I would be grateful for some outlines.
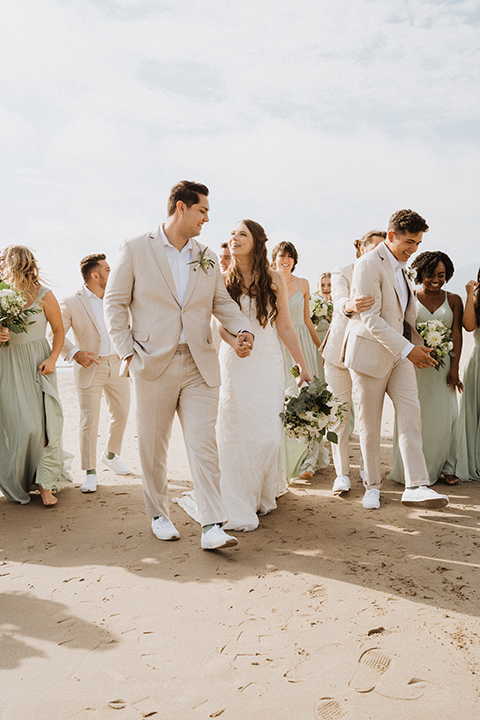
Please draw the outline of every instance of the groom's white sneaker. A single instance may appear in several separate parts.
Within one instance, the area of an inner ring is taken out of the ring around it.
[[[91,474],[86,475],[85,480],[81,488],[81,493],[92,493],[96,492],[97,488],[98,480],[96,474],[91,473]]]
[[[448,496],[439,494],[427,486],[420,486],[416,488],[406,488],[402,495],[401,501],[405,506],[420,507],[434,509],[445,507],[449,502]]]
[[[332,490],[333,495],[339,495],[343,492],[349,491],[351,487],[350,481],[348,476],[343,475],[341,476],[337,476],[334,482]]]
[[[180,535],[178,531],[175,527],[171,521],[160,516],[157,518],[152,520],[152,530],[155,535],[158,539],[165,540],[174,540],[179,539]]]
[[[201,535],[201,548],[207,550],[211,550],[234,546],[238,544],[238,542],[236,538],[227,534],[219,525],[215,524],[211,529]]]
[[[379,489],[375,488],[370,488],[365,491],[364,496],[362,500],[362,504],[365,509],[380,509],[380,493]]]

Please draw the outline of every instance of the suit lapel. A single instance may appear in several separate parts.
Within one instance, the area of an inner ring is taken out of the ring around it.
[[[159,267],[161,273],[172,295],[179,306],[181,306],[177,293],[174,280],[166,254],[163,243],[163,239],[159,233],[150,232],[149,237],[149,241]]]
[[[183,306],[185,307],[191,296],[198,280],[199,274],[204,271],[196,264],[199,261],[201,252],[199,246],[196,241],[192,240],[192,265],[190,265],[189,278],[187,288],[185,294]]]
[[[98,325],[96,317],[89,299],[87,294],[84,288],[82,288],[79,293],[79,298],[89,318],[93,324],[100,337],[101,334],[100,329]]]
[[[401,302],[398,291],[396,281],[395,275],[393,269],[390,259],[387,254],[387,250],[378,246],[378,254],[384,263],[385,270],[389,278],[397,299],[400,308],[401,310]]]

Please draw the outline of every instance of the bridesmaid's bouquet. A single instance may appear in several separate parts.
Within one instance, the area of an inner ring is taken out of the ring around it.
[[[0,285],[0,325],[17,334],[23,332],[27,332],[27,327],[34,322],[28,320],[29,316],[41,311],[37,308],[30,308],[24,309],[26,298],[25,294],[10,288],[6,283],[2,282]],[[1,344],[8,346],[8,341]]]
[[[430,356],[436,360],[438,364],[434,367],[438,370],[445,365],[445,357],[454,357],[452,335],[450,326],[445,325],[441,320],[430,320],[429,321],[416,323],[416,328],[424,341],[425,345],[433,350]]]
[[[329,441],[337,443],[338,439],[336,434],[330,430],[337,422],[342,420],[345,407],[345,403],[341,403],[327,388],[326,384],[314,376],[310,384],[302,388],[298,396],[285,396],[284,412],[280,413],[284,425],[284,429],[287,436],[303,442],[310,442],[326,436]]]
[[[329,323],[331,322],[333,314],[333,303],[328,300],[317,291],[312,294],[310,298],[310,307],[311,319],[314,325],[316,325],[325,320]]]

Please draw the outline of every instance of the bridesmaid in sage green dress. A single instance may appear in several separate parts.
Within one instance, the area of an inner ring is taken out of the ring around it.
[[[442,476],[447,484],[454,485],[459,481],[456,472],[458,452],[458,405],[456,391],[462,392],[463,386],[459,378],[459,365],[462,343],[462,326],[463,304],[460,296],[448,292],[442,289],[444,284],[453,276],[454,268],[449,256],[440,251],[428,251],[420,254],[411,265],[416,271],[415,283],[423,286],[417,293],[417,322],[426,322],[432,320],[438,320],[451,328],[452,334],[454,357],[444,357],[444,366],[419,369],[415,368],[421,412],[423,451],[429,473],[429,485],[433,485]],[[404,470],[395,432],[394,437],[394,463],[389,478],[404,484]]]
[[[324,382],[324,376],[321,357],[318,351],[321,343],[310,316],[309,299],[310,295],[309,282],[292,274],[298,260],[298,254],[294,245],[289,242],[281,242],[273,249],[272,264],[275,269],[281,272],[286,281],[289,297],[288,301],[291,321],[303,352],[310,374],[319,378]],[[310,479],[317,470],[327,467],[329,463],[329,454],[323,440],[304,443],[284,435],[283,440],[284,458],[287,480],[291,480],[295,478]],[[299,390],[290,370],[295,364],[286,348],[282,345],[285,373],[285,394],[298,394]]]
[[[474,346],[465,366],[464,375],[464,382],[465,390],[461,400],[459,427],[459,457],[457,465],[457,476],[463,481],[480,480],[480,296],[480,271],[479,269],[476,283],[473,279],[467,283],[466,288],[467,296],[463,318],[463,325],[466,330],[474,333]]]
[[[0,342],[4,343],[0,349],[0,489],[8,500],[26,504],[30,502],[30,491],[39,490],[43,504],[49,506],[56,504],[57,498],[51,493],[59,488],[59,479],[70,480],[64,472],[64,459],[61,443],[63,416],[56,385],[55,365],[64,341],[64,332],[59,305],[52,292],[40,284],[38,267],[35,259],[28,247],[11,245],[4,252],[3,280],[12,288],[24,293],[27,299],[26,306],[39,311],[28,318],[32,322],[26,333],[15,334],[2,327],[0,331]],[[51,349],[45,335],[48,321],[53,333],[53,346]]]

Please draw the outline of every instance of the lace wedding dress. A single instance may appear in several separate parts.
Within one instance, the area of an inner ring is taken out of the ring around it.
[[[258,514],[263,515],[276,508],[276,498],[287,491],[282,453],[282,438],[283,426],[279,414],[283,410],[284,392],[284,379],[283,358],[277,334],[272,324],[263,329],[256,319],[255,301],[242,295],[241,306],[255,336],[254,349],[248,358],[239,358],[230,346],[222,341],[219,354],[222,380],[220,392],[217,432],[221,478],[220,486],[223,500],[226,506],[228,519],[224,529],[250,531],[256,529],[259,523]],[[190,492],[175,500],[188,514],[197,520],[194,493]]]

